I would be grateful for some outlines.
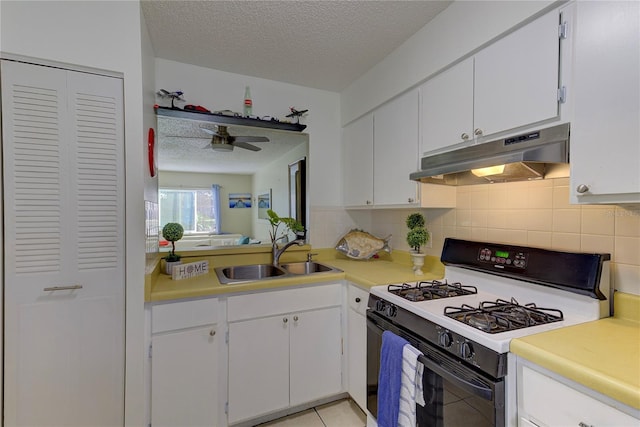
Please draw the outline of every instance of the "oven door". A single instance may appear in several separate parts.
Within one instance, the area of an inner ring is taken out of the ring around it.
[[[505,402],[504,379],[493,379],[480,373],[443,353],[431,345],[421,340],[410,332],[399,328],[370,310],[367,314],[367,410],[377,418],[378,398],[377,400],[378,378],[383,331],[388,330],[404,338],[424,354],[418,359],[424,366],[423,383],[425,406],[416,408],[418,427],[438,427],[468,425],[476,427],[489,426],[503,427],[505,423]]]

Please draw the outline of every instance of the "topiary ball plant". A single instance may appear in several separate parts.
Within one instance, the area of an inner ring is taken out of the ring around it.
[[[406,224],[409,229],[406,240],[409,246],[417,253],[421,253],[420,249],[428,240],[429,236],[425,226],[425,217],[420,213],[416,212],[409,215],[406,220]]]
[[[164,238],[172,243],[172,250],[169,255],[165,257],[166,262],[176,262],[182,259],[180,255],[175,254],[175,242],[179,240],[183,237],[184,232],[184,228],[178,223],[167,223],[162,230],[162,234]]]

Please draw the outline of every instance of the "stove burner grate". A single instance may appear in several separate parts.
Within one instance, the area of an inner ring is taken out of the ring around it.
[[[390,293],[400,296],[410,301],[419,301],[439,299],[464,295],[477,294],[477,288],[473,286],[463,285],[459,282],[449,283],[445,280],[444,282],[434,280],[432,281],[421,281],[414,284],[389,285],[387,289]]]
[[[444,314],[449,317],[476,328],[491,334],[519,329],[563,320],[563,315],[562,311],[555,309],[537,307],[534,303],[520,305],[513,297],[510,301],[501,300],[480,302],[479,307],[474,307],[464,304],[459,307],[455,307],[449,306],[444,308]]]

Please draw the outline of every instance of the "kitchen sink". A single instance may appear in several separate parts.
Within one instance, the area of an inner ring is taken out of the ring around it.
[[[227,267],[216,267],[215,271],[219,281],[222,284],[227,284],[266,280],[268,279],[289,277],[328,272],[341,272],[341,270],[319,263],[312,261],[307,262],[297,262],[284,264],[279,266],[275,266],[270,264],[261,264],[243,265]]]
[[[306,262],[299,262],[283,264],[282,263],[281,267],[291,274],[302,275],[315,273],[335,271],[339,271],[339,270],[323,264],[312,261],[308,261]]]
[[[277,277],[281,277],[287,274],[286,270],[270,264],[253,264],[251,265],[245,265],[226,267],[221,267],[215,268],[216,273],[220,282],[224,284],[248,281],[260,280]]]

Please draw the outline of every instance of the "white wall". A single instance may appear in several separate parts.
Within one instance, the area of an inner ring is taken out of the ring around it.
[[[287,152],[284,156],[264,167],[253,175],[253,193],[254,197],[271,189],[272,191],[271,209],[281,217],[287,217],[291,216],[289,209],[289,196],[288,165],[306,157],[308,152],[307,143],[301,143],[299,146]],[[253,213],[253,237],[264,243],[269,243],[270,239],[269,234],[270,226],[267,220],[258,218],[258,211],[256,205],[256,209],[252,209]],[[311,228],[310,236],[314,233]]]
[[[295,107],[299,109],[309,109],[309,113],[302,121],[308,127],[303,131],[309,134],[310,142],[309,146],[310,168],[309,185],[314,196],[313,203],[319,205],[338,206],[342,204],[340,178],[340,137],[339,94],[331,92],[210,69],[161,59],[156,59],[156,81],[157,89],[182,90],[187,103],[202,106],[212,111],[228,109],[239,112],[243,112],[243,105],[245,86],[250,85],[253,104],[253,114],[260,116],[267,115],[282,118],[289,113],[289,107]]]
[[[455,1],[439,15],[370,70],[347,87],[341,94],[341,121],[343,125],[352,121],[397,95],[420,83],[458,59],[487,44],[498,36],[543,10],[547,10],[550,5],[560,3],[547,0],[538,1]]]
[[[142,425],[144,421],[143,365],[144,319],[143,315],[145,254],[144,243],[144,207],[143,143],[143,96],[141,53],[141,16],[138,1],[113,2],[107,1],[68,2],[64,1],[1,1],[0,6],[0,53],[5,54],[21,55],[75,65],[119,72],[124,75],[126,183],[126,300],[127,333],[126,368],[126,411],[125,418],[128,425]]]

